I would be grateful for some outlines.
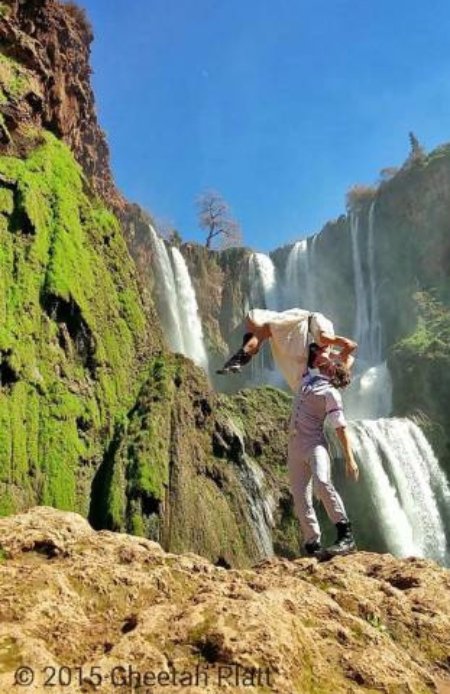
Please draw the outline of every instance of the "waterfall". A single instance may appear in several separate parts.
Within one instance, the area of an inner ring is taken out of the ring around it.
[[[292,248],[287,259],[283,291],[283,298],[286,307],[309,307],[309,299],[306,295],[305,287],[307,286],[308,268],[308,263],[307,240],[305,239],[295,243]]]
[[[304,239],[296,242],[292,247],[287,259],[284,275],[284,282],[282,290],[283,300],[286,308],[295,307],[306,308],[312,310],[317,310],[316,304],[315,277],[314,269],[315,249],[315,243],[317,234],[310,239]]]
[[[370,206],[368,216],[368,262],[370,295],[370,313],[369,340],[371,356],[374,361],[379,361],[382,353],[382,332],[380,316],[375,268],[375,200],[373,200]]]
[[[208,372],[208,358],[204,344],[203,331],[201,322],[195,293],[185,259],[177,247],[172,247],[171,249],[174,271],[176,291],[178,302],[180,309],[180,319],[184,345],[184,354],[189,357],[196,363]]]
[[[239,460],[235,468],[246,497],[249,516],[249,522],[253,530],[255,542],[262,557],[273,555],[272,529],[275,525],[273,513],[276,507],[276,502],[273,495],[268,486],[265,474],[260,466],[246,454],[243,433],[233,420],[229,418],[228,425],[239,441]]]
[[[356,305],[356,311],[354,333],[359,345],[359,355],[361,359],[371,363],[371,360],[370,329],[368,299],[363,273],[359,243],[359,238],[360,222],[358,213],[351,211],[350,218],[350,227],[354,277],[354,289]]]
[[[280,306],[279,296],[280,294],[277,279],[277,272],[274,264],[270,257],[261,253],[252,253],[249,259],[249,301],[251,308],[266,308],[272,310],[279,310]],[[257,356],[252,360],[251,379],[253,385],[268,383],[279,386],[283,383],[274,367],[268,342],[264,343]]]
[[[347,410],[350,418],[371,419],[388,416],[392,409],[392,382],[387,365],[382,356],[381,321],[380,323],[375,266],[375,199],[370,206],[368,215],[367,262],[367,277],[365,282],[360,246],[360,218],[357,212],[350,213],[350,226],[356,310],[354,334],[358,344],[358,357],[355,367],[355,379],[345,395]]]
[[[382,419],[351,423],[350,431],[355,451],[361,465],[361,484],[366,487],[364,496],[375,510],[388,550],[399,556],[426,556],[444,564],[449,560],[445,528],[450,500],[450,488],[431,447],[419,427],[410,420],[396,418]]]
[[[309,259],[308,264],[308,296],[309,304],[306,308],[313,310],[320,310],[318,304],[316,286],[316,275],[315,271],[316,265],[316,243],[318,234],[316,234],[310,239],[310,243],[308,246],[308,255]]]
[[[163,240],[157,234],[152,225],[149,224],[151,244],[156,256],[153,265],[156,278],[155,291],[160,317],[163,324],[164,331],[169,343],[170,348],[175,352],[185,353],[185,348],[183,335],[177,298],[175,279],[172,266],[166,246]]]
[[[270,257],[261,253],[252,253],[249,259],[249,273],[251,293],[250,299],[254,307],[261,307],[260,303],[260,297],[263,299],[265,308],[272,310],[279,310],[279,300],[276,269]]]
[[[170,257],[165,243],[158,235],[152,225],[149,225],[151,244],[156,256],[153,265],[156,277],[155,292],[159,315],[163,325],[164,331],[172,351],[182,353],[204,368],[208,373],[208,359],[203,338],[203,332],[194,289],[185,260],[178,248],[172,247]]]
[[[256,540],[260,552],[263,557],[273,555],[272,529],[275,524],[273,514],[276,504],[272,494],[266,492],[266,482],[264,473],[258,464],[248,457],[244,456],[243,461],[244,465],[238,469],[238,473],[246,493],[248,503]]]

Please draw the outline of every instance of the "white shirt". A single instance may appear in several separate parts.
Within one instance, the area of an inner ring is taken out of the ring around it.
[[[269,325],[271,330],[271,336],[269,340],[274,360],[292,391],[297,392],[303,376],[307,368],[308,346],[313,341],[320,345],[320,332],[326,332],[334,336],[334,328],[332,322],[319,312],[310,312],[304,309],[293,308],[280,312],[263,309],[254,309],[249,312],[247,317],[257,326]],[[310,334],[308,330],[308,319],[311,314]]]

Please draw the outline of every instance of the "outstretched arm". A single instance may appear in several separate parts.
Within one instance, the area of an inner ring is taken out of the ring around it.
[[[355,360],[354,353],[358,346],[356,342],[343,336],[335,335],[322,331],[320,334],[320,338],[321,344],[328,346],[336,346],[341,348],[339,359],[348,369],[351,369]]]
[[[356,481],[359,479],[359,469],[355,460],[346,426],[343,427],[339,427],[335,429],[337,436],[344,454],[346,470],[346,474]]]

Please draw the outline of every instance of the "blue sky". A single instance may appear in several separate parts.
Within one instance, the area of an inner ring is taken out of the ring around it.
[[[204,241],[196,220],[195,198],[207,187],[220,191],[242,226],[245,244],[263,252],[318,231],[324,223],[345,211],[345,193],[352,184],[376,182],[381,168],[402,163],[408,154],[408,131],[413,130],[427,150],[450,139],[450,3],[446,0],[276,0],[82,0],[96,32],[92,55],[93,79],[100,121],[107,134],[115,177],[123,193],[162,220],[170,221],[186,240]]]

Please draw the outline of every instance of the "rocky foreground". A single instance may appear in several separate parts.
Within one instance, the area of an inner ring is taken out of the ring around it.
[[[247,570],[230,570],[215,566],[198,555],[165,553],[158,544],[142,538],[104,531],[95,532],[80,515],[40,506],[22,514],[0,519],[0,691],[46,692],[187,692],[256,692],[336,694],[358,692],[417,693],[450,691],[450,572],[425,559],[397,559],[389,555],[360,553],[321,564],[312,559],[267,559]]]

